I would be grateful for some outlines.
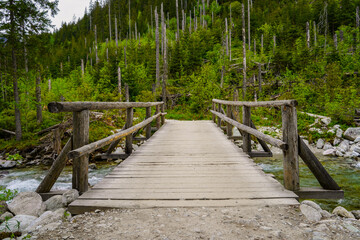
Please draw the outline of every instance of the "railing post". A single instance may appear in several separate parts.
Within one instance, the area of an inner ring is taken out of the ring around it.
[[[247,106],[243,106],[243,124],[247,126],[251,127],[251,108]],[[246,153],[250,153],[251,151],[251,135],[247,133],[243,132],[243,151]]]
[[[126,129],[130,128],[133,124],[133,109],[134,108],[130,107],[126,109],[126,120],[125,129]],[[132,148],[132,144],[133,138],[131,133],[130,135],[126,136],[125,149],[125,153],[127,154],[131,154],[133,149]]]
[[[298,150],[298,142],[297,119],[297,113],[295,107],[287,106],[282,106],[282,121],[283,141],[288,144],[288,150],[283,150],[284,160],[283,164],[284,168],[284,185],[286,189],[293,191],[300,190],[299,181],[299,173]]]
[[[215,102],[212,102],[212,110],[215,111],[216,111],[216,106]],[[212,114],[212,120],[215,124],[216,123],[216,119],[215,114]]]
[[[165,115],[161,115],[161,124],[162,126],[165,122]],[[165,111],[165,104],[164,102],[161,106],[161,113],[164,113]]]
[[[160,118],[162,117],[157,117],[156,120],[156,126],[157,130],[160,129],[161,125],[161,119]],[[160,111],[160,106],[158,105],[156,105],[156,113],[157,115]]]
[[[219,116],[217,119],[217,124],[220,129],[221,127],[221,119]],[[221,105],[222,104],[218,103],[218,112],[221,113]]]
[[[151,136],[151,123],[147,125],[146,128],[146,139],[149,139]],[[146,119],[151,117],[151,107],[146,107]]]
[[[226,109],[227,113],[226,111],[226,115],[228,118],[232,118],[232,107],[231,105],[227,105]],[[227,123],[227,136],[230,137],[232,136],[232,125],[229,123]]]
[[[85,110],[78,112],[73,112],[73,145],[72,149],[76,149],[88,144],[89,140],[89,110]],[[78,158],[73,159],[73,167],[72,188],[77,190],[81,193],[88,191],[88,155],[83,156]]]

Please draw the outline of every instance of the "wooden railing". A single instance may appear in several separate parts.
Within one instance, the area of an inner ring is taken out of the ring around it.
[[[146,139],[151,138],[151,123],[156,119],[156,129],[159,129],[165,121],[164,102],[53,102],[48,105],[49,111],[53,113],[68,112],[73,112],[73,135],[66,144],[59,155],[54,162],[48,173],[35,191],[39,193],[46,193],[50,191],[66,164],[66,158],[73,159],[73,165],[72,188],[77,190],[81,193],[88,191],[88,155],[96,150],[110,144],[106,154],[111,154],[122,138],[126,137],[125,144],[125,154],[128,155],[132,153],[132,147],[133,139],[140,129],[145,128]],[[110,136],[95,142],[89,144],[89,110],[108,110],[110,109],[126,109],[126,124],[122,130]],[[145,120],[133,126],[133,108],[146,108],[146,115]],[[151,117],[151,108],[156,107],[155,114]]]
[[[317,158],[308,147],[303,140],[299,137],[297,127],[297,113],[296,108],[297,104],[297,100],[268,101],[250,102],[232,101],[228,101],[213,99],[213,106],[211,111],[213,115],[213,121],[221,128],[223,121],[226,125],[226,132],[231,139],[232,131],[232,126],[238,128],[242,136],[243,144],[243,151],[253,157],[271,156],[272,154],[266,143],[282,149],[284,158],[283,162],[284,182],[284,187],[289,190],[293,191],[301,197],[307,198],[311,197],[318,198],[343,198],[343,193],[338,185],[328,173]],[[251,120],[251,107],[281,107],[282,117],[282,129],[283,135],[282,140],[276,139],[257,130]],[[317,189],[300,188],[299,169],[299,156],[300,156],[316,178],[325,191]],[[265,151],[266,152],[253,152],[251,149],[251,135],[255,136]],[[236,121],[234,111],[238,107],[242,107],[242,114],[243,123]],[[223,107],[226,107],[226,116],[225,111]]]

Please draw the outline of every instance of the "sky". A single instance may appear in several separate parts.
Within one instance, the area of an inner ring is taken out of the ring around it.
[[[90,0],[59,0],[58,7],[59,10],[57,16],[56,14],[55,18],[51,18],[52,20],[52,25],[55,25],[55,28],[59,29],[61,27],[61,23],[64,22],[68,23],[69,22],[73,21],[73,16],[75,15],[76,16],[76,20],[84,15],[85,11],[85,8],[89,8],[89,6]]]

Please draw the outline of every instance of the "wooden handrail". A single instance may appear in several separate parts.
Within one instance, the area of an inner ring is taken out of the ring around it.
[[[288,145],[284,142],[278,139],[273,138],[253,128],[247,126],[238,122],[227,117],[223,114],[211,110],[211,112],[226,122],[229,123],[234,126],[243,131],[255,136],[256,137],[272,145],[282,149],[285,150],[288,148]]]
[[[85,110],[102,110],[117,109],[121,109],[143,107],[149,107],[161,105],[164,103],[162,102],[52,102],[48,104],[48,108],[51,113],[70,112],[77,112]]]
[[[288,100],[268,101],[262,101],[254,102],[234,101],[230,101],[215,99],[213,99],[213,102],[216,103],[224,105],[237,106],[257,107],[266,107],[285,106],[291,106],[296,107],[298,104],[299,103],[295,100]]]

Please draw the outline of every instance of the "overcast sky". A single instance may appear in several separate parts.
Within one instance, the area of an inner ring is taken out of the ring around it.
[[[68,23],[72,21],[75,14],[76,20],[84,15],[85,9],[85,8],[89,8],[89,6],[90,0],[59,0],[58,6],[59,10],[58,14],[52,20],[52,24],[56,26],[57,30],[61,27],[61,23],[64,22]]]

